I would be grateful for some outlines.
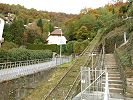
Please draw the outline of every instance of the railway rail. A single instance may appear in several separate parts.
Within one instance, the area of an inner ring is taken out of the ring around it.
[[[99,31],[97,35],[94,39],[93,39],[87,47],[80,55],[71,66],[69,69],[59,81],[55,87],[53,87],[53,89],[46,95],[43,96],[45,97],[41,99],[44,100],[69,100],[73,98],[77,93],[75,92],[77,92],[76,89],[80,82],[80,76],[79,78],[80,74],[79,75],[80,71],[80,67],[82,66],[86,66],[90,63],[91,59],[91,56],[88,56],[99,46],[99,42],[101,39],[102,34]]]

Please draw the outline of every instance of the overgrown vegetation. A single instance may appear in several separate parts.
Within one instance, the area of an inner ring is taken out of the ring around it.
[[[121,65],[126,69],[126,67],[132,67],[131,55],[130,55],[129,51],[128,51],[125,49],[123,49],[123,50],[119,48],[118,50],[117,48],[118,57],[119,55]]]

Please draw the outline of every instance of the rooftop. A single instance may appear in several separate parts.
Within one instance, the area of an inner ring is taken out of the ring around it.
[[[54,31],[49,34],[51,35],[59,35],[64,34],[61,29],[55,29]]]

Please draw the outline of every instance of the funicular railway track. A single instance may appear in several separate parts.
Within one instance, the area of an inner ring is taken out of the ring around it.
[[[57,84],[48,94],[49,95],[43,96],[45,97],[41,99],[44,100],[71,100],[74,95],[76,95],[75,93],[77,92],[75,91],[80,81],[80,67],[83,66],[87,65],[91,60],[91,57],[89,56],[88,55],[92,53],[95,48],[99,46],[99,42],[101,39],[102,35],[99,31],[97,35],[94,39],[93,39],[84,51],[80,55],[65,74],[64,75]]]

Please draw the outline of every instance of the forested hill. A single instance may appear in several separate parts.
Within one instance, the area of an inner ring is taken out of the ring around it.
[[[38,11],[34,9],[27,9],[22,6],[18,5],[16,5],[0,4],[0,11],[1,15],[0,16],[9,17],[9,18],[11,17],[7,15],[10,13],[14,15],[14,18],[10,24],[5,24],[3,38],[4,36],[5,41],[12,42],[19,45],[19,46],[24,45],[28,43],[33,44],[41,44],[46,43],[46,40],[48,36],[48,32],[54,31],[53,30],[53,26],[58,26],[62,28],[63,32],[67,39],[68,44],[70,42],[76,44],[80,44],[82,42],[87,41],[91,41],[96,35],[98,31],[98,30],[102,30],[104,33],[108,33],[119,26],[125,24],[125,22],[120,22],[124,19],[133,16],[133,0],[129,0],[128,2],[124,3],[119,1],[114,4],[109,4],[99,8],[95,9],[86,8],[81,10],[81,13],[78,15],[51,12],[43,11]],[[127,26],[132,26],[128,24],[127,24]],[[29,27],[24,27],[26,25]],[[72,42],[70,41],[74,41],[75,42]],[[132,31],[132,29],[129,30]],[[80,52],[82,51],[81,49]]]
[[[78,16],[73,14],[59,13],[54,12],[42,11],[37,11],[36,9],[32,8],[33,9],[28,9],[23,6],[19,5],[14,5],[4,4],[0,3],[0,13],[4,15],[7,15],[9,13],[14,14],[18,17],[23,19],[25,24],[30,23],[28,22],[32,22],[36,19],[44,19],[51,20],[56,26],[61,24],[63,22],[75,16]]]

